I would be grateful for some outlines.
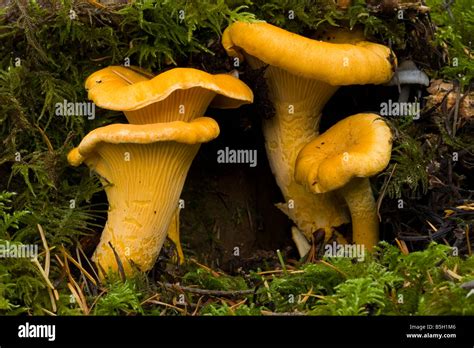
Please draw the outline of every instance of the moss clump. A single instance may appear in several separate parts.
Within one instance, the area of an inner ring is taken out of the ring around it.
[[[100,297],[94,309],[94,315],[120,315],[139,314],[143,314],[144,311],[141,305],[141,300],[142,296],[137,288],[137,284],[133,281],[128,280],[123,282],[115,280],[114,282],[107,284],[105,291],[106,291],[104,296]]]
[[[465,269],[472,261],[472,257],[465,260],[450,255],[451,249],[443,245],[433,244],[426,250],[403,255],[398,249],[382,242],[374,255],[368,257],[362,262],[344,258],[332,258],[320,263],[307,265],[287,276],[272,277],[268,288],[259,291],[261,304],[277,311],[301,311],[316,315],[413,315],[426,313],[426,308],[431,308],[431,314],[439,314],[454,313],[473,314],[471,307],[462,305],[468,301],[468,291],[460,287],[460,282],[447,282],[451,285],[446,286],[446,270],[439,265],[444,262],[448,268],[456,264],[457,269],[467,270],[463,277],[466,281],[474,276],[473,270]],[[433,295],[439,293],[439,287],[450,293],[450,303]],[[430,307],[431,302],[436,302],[436,306]]]
[[[472,44],[474,41],[474,9],[470,0],[457,0],[448,5],[443,0],[428,0],[427,5],[433,8],[432,17],[437,26],[435,37],[435,44],[446,52],[445,65],[439,72],[439,76],[449,80],[455,80],[459,81],[462,87],[467,87],[474,79],[474,54],[472,50]]]
[[[297,267],[288,266],[288,275],[280,270],[273,270],[273,274],[260,270],[237,276],[227,275],[189,264],[187,272],[182,275],[173,275],[173,283],[204,291],[197,293],[176,288],[159,291],[161,301],[171,303],[183,311],[174,310],[166,314],[181,314],[193,312],[199,315],[259,315],[285,313],[295,313],[312,315],[474,315],[474,309],[471,298],[467,297],[469,290],[462,288],[461,284],[474,278],[473,257],[463,258],[452,255],[452,249],[444,245],[433,243],[425,250],[404,255],[398,248],[382,242],[373,254],[366,255],[364,261],[346,258],[326,258],[322,261],[314,264],[304,264]],[[156,312],[156,307],[148,304],[143,307],[144,314]],[[150,289],[142,284],[135,291],[142,294]],[[446,279],[450,272],[454,272],[457,278]],[[181,303],[177,299],[184,293],[185,302]],[[149,293],[140,297],[142,301],[153,294]],[[213,290],[228,291],[226,294],[214,293]],[[163,275],[162,281],[170,280],[169,276]],[[243,293],[239,291],[248,289],[255,292]],[[143,312],[135,309],[136,315]],[[112,290],[117,283],[110,285]]]
[[[199,269],[189,272],[184,275],[182,279],[183,285],[189,285],[199,287],[204,289],[213,290],[238,290],[249,289],[245,281],[242,277],[234,276],[236,277],[231,277],[223,275],[215,275],[217,274],[205,269],[199,268]]]

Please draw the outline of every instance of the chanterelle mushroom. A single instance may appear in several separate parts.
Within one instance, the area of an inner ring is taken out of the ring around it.
[[[294,180],[294,169],[297,156],[301,149],[318,134],[319,121],[323,107],[340,86],[358,84],[378,84],[388,82],[392,75],[392,66],[390,60],[391,51],[388,47],[364,41],[359,33],[343,32],[328,35],[331,42],[318,41],[301,36],[263,22],[251,23],[235,22],[226,29],[223,35],[222,43],[228,54],[241,60],[246,59],[252,68],[260,68],[266,66],[265,75],[269,89],[269,96],[275,106],[276,114],[272,119],[264,120],[263,125],[267,153],[273,173],[287,203],[278,205],[295,223],[309,240],[313,232],[321,228],[325,230],[327,239],[332,233],[332,228],[348,221],[347,212],[340,208],[341,204],[332,193],[316,194],[309,192]]]
[[[123,111],[129,122],[133,124],[141,124],[176,121],[178,120],[189,121],[197,117],[201,117],[209,106],[226,109],[235,108],[253,101],[253,93],[245,83],[228,74],[218,74],[214,75],[192,68],[175,68],[164,72],[154,77],[136,68],[130,68],[119,66],[110,66],[94,73],[87,78],[85,86],[88,91],[88,96],[97,106],[111,110]]]
[[[84,162],[101,176],[109,203],[108,219],[93,258],[96,263],[100,265],[99,269],[118,271],[118,265],[114,252],[118,255],[126,273],[131,274],[133,262],[142,272],[151,269],[155,262],[167,234],[171,219],[175,211],[189,167],[201,144],[217,137],[219,133],[219,126],[212,118],[202,117],[189,122],[180,121],[142,125],[115,124],[95,129],[83,138],[80,144],[68,154],[68,162],[76,167]]]
[[[349,208],[352,220],[353,238],[354,243],[363,245],[370,250],[378,241],[378,220],[376,206],[368,178],[382,171],[388,164],[390,159],[392,143],[392,137],[391,132],[385,121],[375,114],[357,114],[344,119],[306,145],[301,151],[296,162],[295,179],[313,193],[329,192],[337,190],[344,198]]]
[[[85,84],[89,98],[100,107],[112,110],[123,111],[129,122],[133,124],[143,124],[178,121],[190,121],[203,115],[209,106],[216,108],[226,109],[235,108],[253,101],[253,93],[247,85],[234,76],[227,74],[218,74],[214,75],[192,68],[175,68],[155,76],[137,67],[110,66],[94,73],[88,77]],[[169,233],[169,237],[177,247],[178,259],[181,263],[184,258],[180,243],[179,228],[179,208],[176,208],[176,212],[173,218]]]

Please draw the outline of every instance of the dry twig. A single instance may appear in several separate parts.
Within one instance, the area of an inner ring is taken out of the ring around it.
[[[178,284],[164,283],[158,282],[159,285],[167,289],[177,290],[181,292],[188,292],[201,295],[214,296],[233,297],[252,294],[256,291],[254,290],[213,290],[194,288],[190,287],[182,286]]]

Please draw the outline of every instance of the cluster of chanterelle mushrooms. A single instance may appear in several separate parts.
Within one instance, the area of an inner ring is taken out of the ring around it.
[[[336,233],[334,228],[352,220],[353,242],[364,245],[369,251],[378,241],[378,221],[374,199],[368,178],[384,170],[390,159],[392,136],[387,124],[377,114],[356,114],[341,121],[319,136],[318,127],[323,107],[340,86],[359,84],[380,84],[388,82],[392,77],[391,50],[385,46],[365,41],[360,31],[338,30],[328,33],[320,40],[303,37],[263,22],[245,23],[236,21],[224,31],[222,43],[228,54],[248,63],[254,69],[265,67],[265,77],[276,113],[272,118],[263,121],[266,150],[273,173],[286,201],[277,205],[296,225],[291,231],[301,256],[308,252],[315,231],[324,230],[326,242],[332,237],[345,244],[345,239]],[[76,166],[84,162],[101,177],[109,202],[108,219],[93,259],[101,272],[116,271],[120,263],[129,275],[136,265],[140,271],[151,270],[167,235],[177,246],[181,260],[183,256],[179,242],[179,210],[177,205],[187,172],[200,144],[218,137],[219,127],[214,120],[203,116],[208,106],[220,108],[234,108],[253,101],[252,91],[237,78],[225,74],[213,75],[194,69],[176,68],[153,77],[137,68],[111,66],[92,74],[86,81],[90,99],[103,108],[123,111],[130,124],[115,124],[92,130],[68,156],[69,162]]]
[[[352,220],[353,242],[364,245],[369,251],[378,241],[378,221],[375,203],[368,178],[386,168],[390,158],[392,137],[388,126],[376,114],[357,114],[341,121],[321,135],[317,132],[323,107],[340,86],[388,83],[392,77],[391,50],[385,46],[365,41],[363,34],[357,31],[337,30],[325,34],[322,41],[303,37],[263,22],[249,24],[237,21],[225,30],[222,42],[229,55],[247,60],[252,68],[266,67],[265,76],[276,112],[275,117],[262,121],[267,153],[273,173],[286,201],[278,206],[296,225],[292,230],[293,238],[301,254],[305,254],[310,248],[306,240],[312,240],[314,231],[324,230],[326,241],[334,236],[341,242],[345,242],[342,237],[335,235],[334,228],[349,221],[349,213]]]
[[[111,66],[94,73],[88,78],[85,85],[90,99],[97,105],[106,109],[123,111],[130,124],[114,124],[95,129],[84,137],[78,147],[73,149],[68,156],[69,163],[76,166],[84,162],[99,175],[105,188],[109,204],[108,219],[93,258],[101,274],[105,275],[110,271],[118,271],[121,267],[128,276],[136,269],[146,271],[152,269],[167,235],[177,245],[180,259],[182,255],[179,240],[179,199],[188,170],[201,144],[217,137],[219,133],[219,126],[212,118],[202,117],[209,106],[219,108],[234,108],[253,101],[253,92],[242,82],[233,76],[224,74],[212,75],[199,70],[187,68],[174,68],[154,77],[137,68]]]

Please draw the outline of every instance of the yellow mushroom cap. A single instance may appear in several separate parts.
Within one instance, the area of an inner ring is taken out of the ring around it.
[[[217,108],[235,108],[253,101],[253,93],[245,83],[228,74],[218,74],[214,75],[192,68],[175,68],[164,72],[154,77],[138,68],[129,68],[121,66],[110,66],[94,73],[87,78],[85,85],[89,98],[98,106],[109,110],[126,111],[134,111],[163,100],[176,91],[199,87],[217,93],[215,97],[210,105]]]
[[[178,121],[143,125],[125,124],[113,124],[95,129],[85,136],[77,148],[70,151],[67,158],[69,163],[74,166],[78,166],[89,156],[94,154],[96,150],[102,143],[115,144],[129,143],[134,144],[147,144],[166,141],[171,141],[188,144],[196,144],[210,141],[218,136],[220,131],[217,122],[210,118],[206,117],[202,117],[189,122]]]
[[[292,33],[264,22],[249,23],[235,22],[225,30],[222,39],[222,43],[227,52],[231,56],[243,59],[243,51],[261,60],[265,63],[288,71],[296,75],[325,82],[334,86],[361,84],[380,84],[389,81],[393,75],[392,66],[390,59],[391,51],[388,47],[378,44],[362,41],[347,43],[332,43],[315,40]]]
[[[370,177],[382,171],[388,164],[390,159],[392,143],[392,135],[390,129],[383,119],[375,114],[357,114],[346,118],[336,124],[305,146],[300,152],[296,161],[295,176],[296,181],[302,184],[311,191],[317,193],[328,192],[342,187],[355,177]]]

